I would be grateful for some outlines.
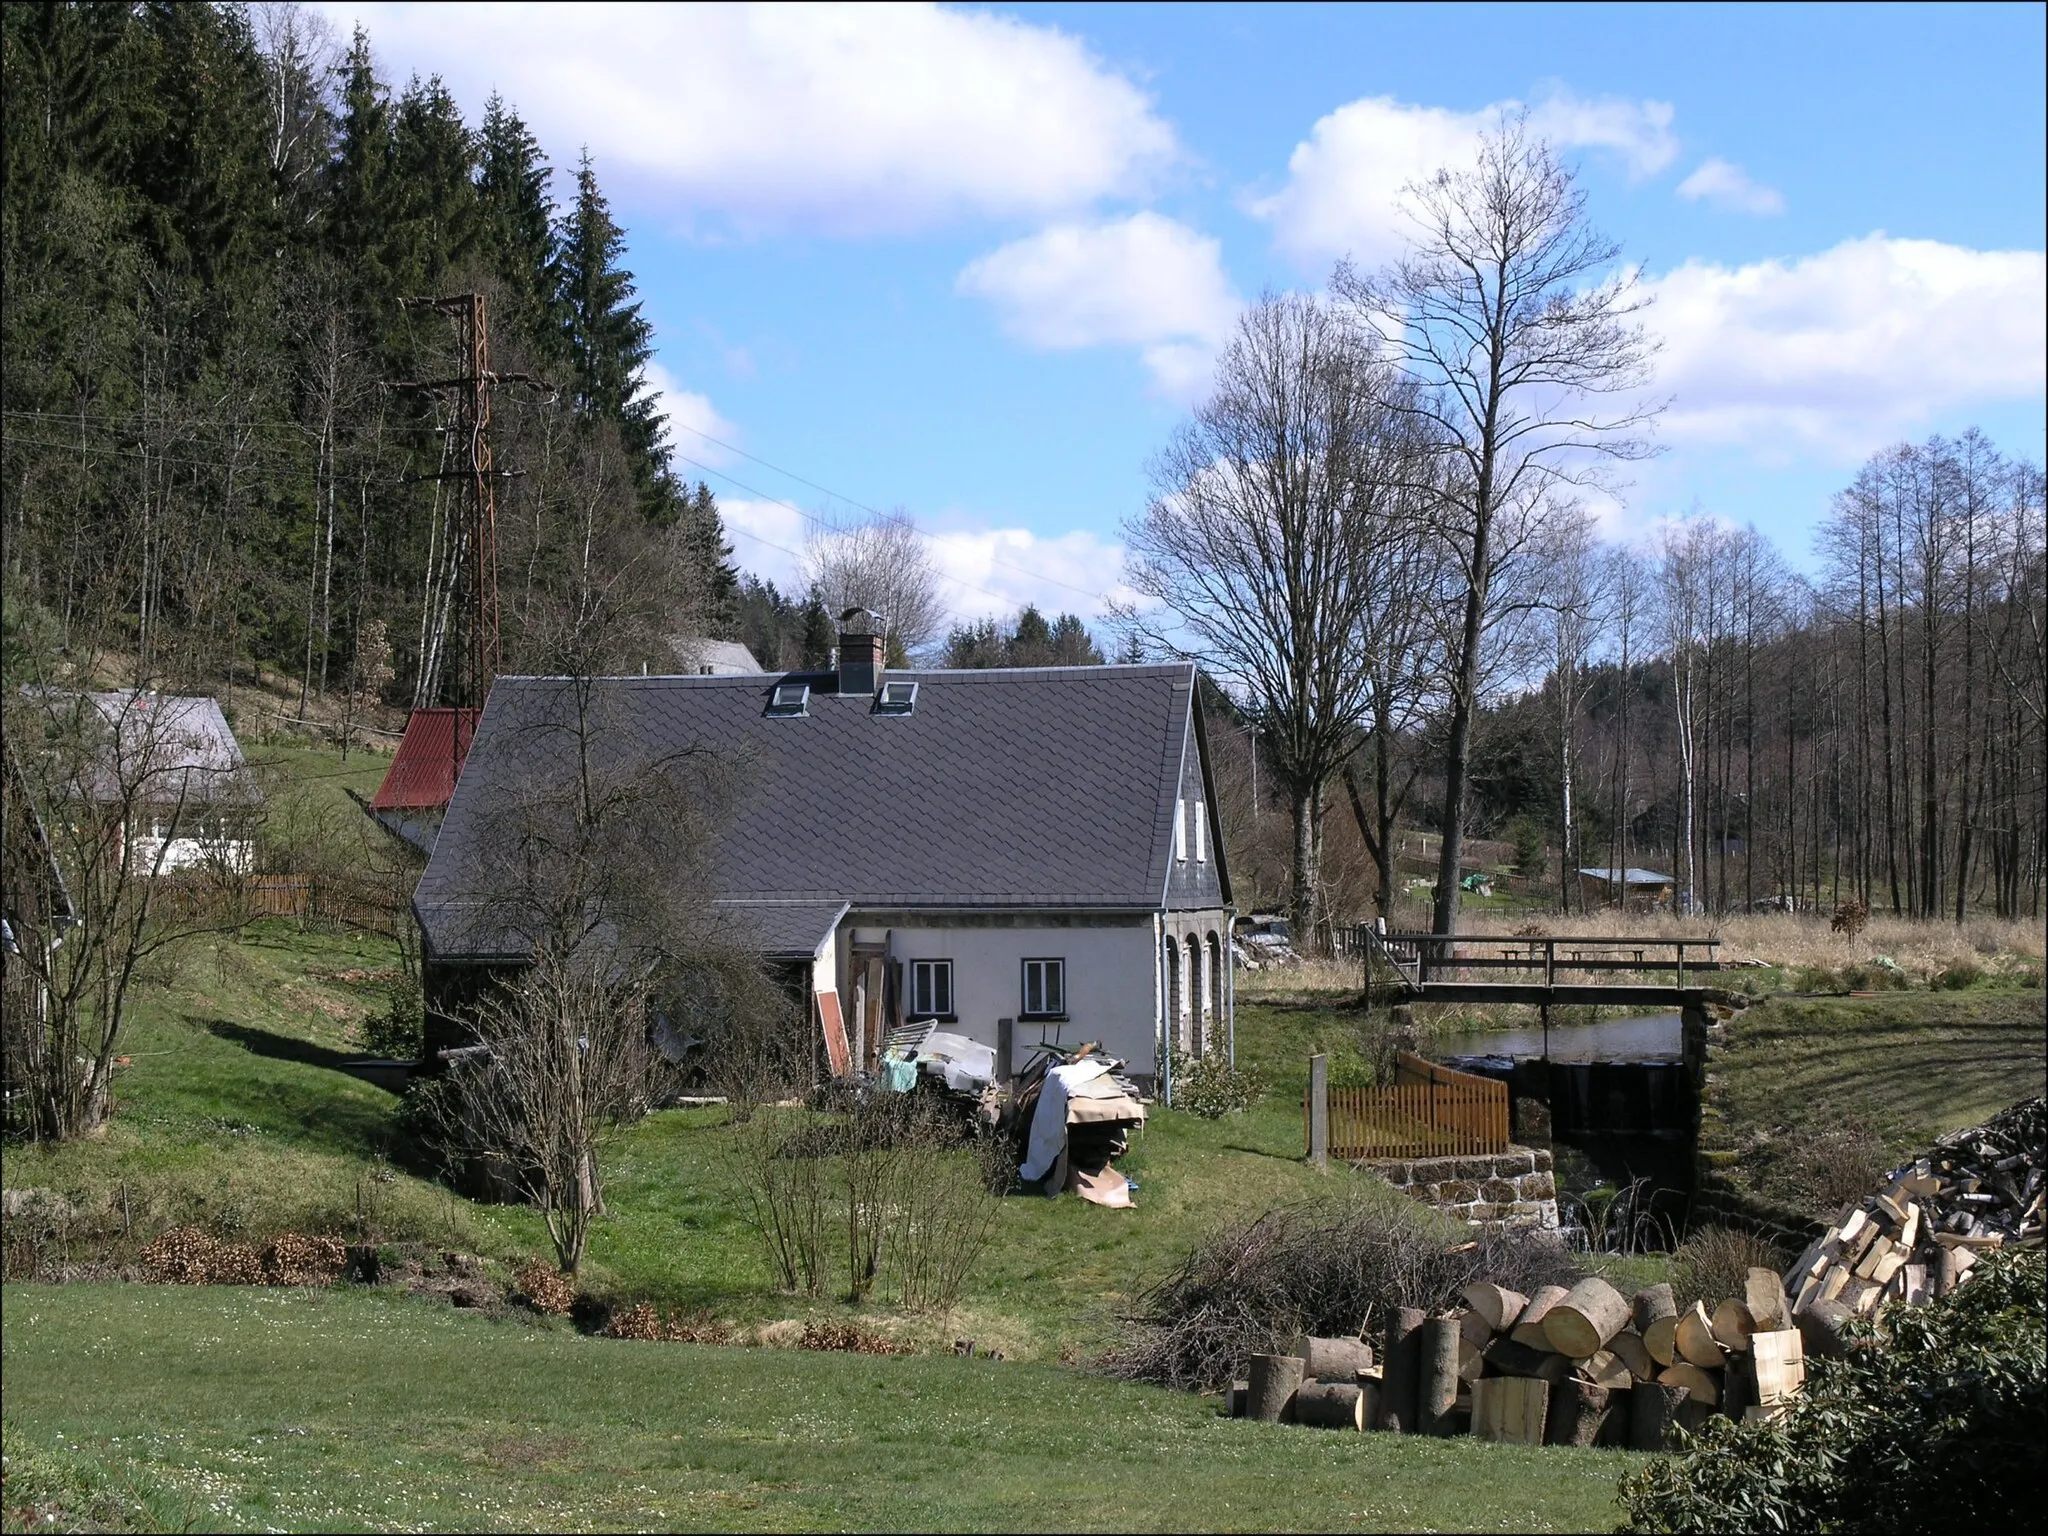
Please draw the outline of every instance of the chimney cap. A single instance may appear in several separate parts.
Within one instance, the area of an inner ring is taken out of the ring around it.
[[[846,608],[840,615],[839,626],[842,633],[856,635],[873,635],[880,632],[881,616],[872,610],[857,605]]]

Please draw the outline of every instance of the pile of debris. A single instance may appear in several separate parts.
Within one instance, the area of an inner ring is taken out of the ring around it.
[[[1289,1355],[1253,1355],[1245,1379],[1232,1384],[1227,1410],[1234,1416],[1329,1427],[1449,1436],[1463,1433],[1498,1442],[1666,1449],[1678,1428],[1695,1429],[1712,1414],[1755,1419],[1773,1417],[1799,1392],[1804,1380],[1804,1349],[1776,1273],[1759,1268],[1750,1270],[1744,1298],[1679,1312],[1669,1285],[1650,1286],[1628,1299],[1598,1276],[1542,1289],[1532,1298],[1484,1281],[1463,1288],[1464,1307],[1432,1318],[1415,1309],[1400,1309],[1389,1323],[1380,1362],[1363,1339],[1301,1339]]]
[[[1092,1044],[1083,1046],[1070,1057],[1053,1047],[1043,1047],[1016,1081],[1004,1122],[1020,1146],[1018,1177],[1026,1184],[1041,1183],[1049,1196],[1068,1190],[1093,1203],[1113,1208],[1131,1207],[1133,1184],[1111,1164],[1128,1150],[1129,1133],[1143,1126],[1147,1117],[1137,1087],[1120,1073],[1124,1063],[1103,1054]]]
[[[1869,1318],[1889,1299],[1922,1305],[1963,1284],[1981,1255],[2009,1247],[2039,1247],[2043,1242],[2048,1153],[2048,1103],[2035,1097],[1981,1125],[1944,1136],[1929,1153],[1892,1171],[1879,1190],[1844,1209],[1785,1276],[1786,1290],[1794,1296],[1793,1316],[1815,1352],[1838,1350],[1842,1326],[1852,1318]]]

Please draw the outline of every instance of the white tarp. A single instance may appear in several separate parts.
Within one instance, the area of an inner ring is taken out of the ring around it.
[[[1105,1061],[1083,1061],[1053,1068],[1046,1075],[1036,1106],[1027,1145],[1027,1158],[1018,1173],[1025,1182],[1041,1181],[1050,1173],[1066,1143],[1068,1097],[1109,1074],[1111,1069]]]
[[[957,1091],[974,1092],[985,1086],[993,1079],[995,1070],[994,1049],[963,1035],[934,1030],[920,1044],[915,1060],[922,1064],[928,1063],[937,1066],[948,1088]]]

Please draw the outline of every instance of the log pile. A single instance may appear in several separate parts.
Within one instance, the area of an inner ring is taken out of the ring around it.
[[[1982,1255],[2008,1247],[2041,1246],[2044,1227],[2044,1141],[2048,1141],[2048,1109],[2037,1097],[1981,1125],[1943,1137],[1929,1153],[1892,1171],[1878,1190],[1844,1209],[1785,1275],[1785,1291],[1793,1297],[1792,1313],[1810,1349],[1817,1353],[1839,1350],[1843,1325],[1852,1318],[1872,1316],[1887,1301],[1924,1304],[1963,1284]]]
[[[1695,1429],[1712,1413],[1760,1419],[1777,1413],[1800,1390],[1804,1375],[1802,1340],[1776,1272],[1752,1268],[1743,1296],[1679,1311],[1669,1285],[1652,1285],[1629,1299],[1597,1276],[1527,1296],[1480,1281],[1462,1291],[1464,1306],[1433,1317],[1405,1309],[1390,1320],[1382,1361],[1362,1339],[1299,1338],[1289,1354],[1252,1356],[1246,1380],[1233,1383],[1227,1410],[1234,1416],[1333,1428],[1476,1437],[1509,1443],[1666,1449],[1677,1427]]]

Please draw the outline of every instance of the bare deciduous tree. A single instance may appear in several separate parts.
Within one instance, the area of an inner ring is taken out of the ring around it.
[[[1392,383],[1360,329],[1312,295],[1268,295],[1246,312],[1218,364],[1214,390],[1152,467],[1156,493],[1144,515],[1127,526],[1127,582],[1147,605],[1120,609],[1117,621],[1152,652],[1200,660],[1245,700],[1289,793],[1293,822],[1289,907],[1299,941],[1317,943],[1322,919],[1319,861],[1325,787],[1352,750],[1372,687],[1363,637],[1374,604],[1385,597],[1376,563],[1387,525],[1408,510],[1403,489],[1421,480],[1412,419],[1386,407]]]
[[[899,513],[858,525],[845,532],[822,534],[805,546],[804,563],[805,576],[835,616],[854,606],[880,614],[890,647],[889,662],[899,665],[922,652],[941,637],[945,613],[939,594],[939,574],[924,540],[908,517]]]
[[[1471,168],[1443,171],[1406,192],[1417,243],[1387,271],[1369,276],[1340,265],[1332,288],[1364,315],[1418,390],[1408,404],[1451,460],[1440,501],[1443,531],[1462,570],[1465,602],[1449,668],[1451,717],[1445,755],[1444,829],[1435,910],[1436,931],[1454,931],[1470,756],[1492,590],[1502,555],[1495,536],[1504,512],[1532,513],[1561,489],[1591,479],[1599,462],[1646,452],[1638,433],[1651,415],[1632,395],[1644,381],[1650,346],[1635,318],[1644,302],[1629,273],[1615,269],[1619,248],[1586,223],[1583,192],[1547,145],[1529,136],[1526,119],[1517,116],[1486,136]]]

